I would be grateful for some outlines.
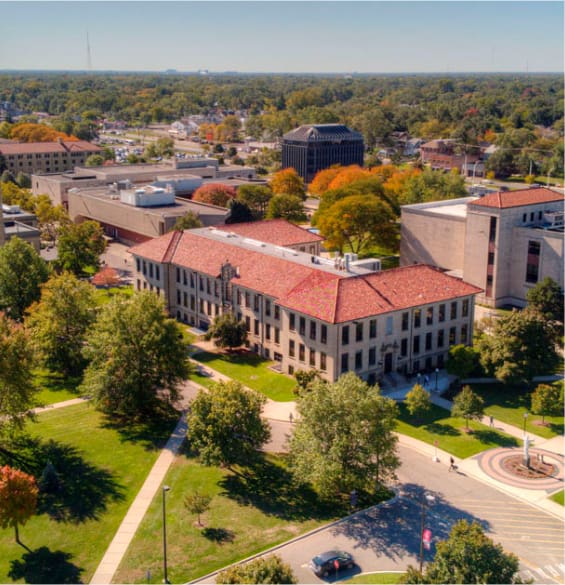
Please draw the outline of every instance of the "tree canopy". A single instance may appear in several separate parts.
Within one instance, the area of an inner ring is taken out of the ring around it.
[[[19,470],[6,465],[0,468],[0,527],[4,529],[8,527],[14,527],[16,543],[20,544],[18,527],[25,524],[30,517],[34,515],[37,507],[37,500],[39,491],[34,478],[30,475]]]
[[[273,194],[270,188],[264,185],[241,185],[238,189],[237,196],[237,200],[247,205],[251,211],[259,217],[263,217],[266,213],[269,202],[273,196]]]
[[[298,582],[290,566],[286,563],[277,555],[272,555],[265,558],[258,558],[248,562],[231,566],[227,569],[220,571],[216,577],[216,583],[221,584],[245,584],[249,583],[262,584],[293,584]]]
[[[273,196],[268,204],[267,219],[275,219],[280,218],[285,219],[290,222],[297,223],[306,220],[306,216],[302,199],[296,195],[279,194]]]
[[[227,312],[215,317],[213,322],[206,333],[205,339],[210,340],[214,340],[216,347],[227,348],[231,351],[235,348],[243,345],[247,339],[248,334],[245,322],[237,319],[233,312]]]
[[[174,403],[179,399],[178,386],[187,377],[189,369],[185,347],[179,327],[176,321],[167,317],[162,299],[150,291],[136,292],[131,298],[114,298],[100,309],[97,319],[88,333],[85,355],[89,362],[80,388],[84,394],[91,396],[99,409],[112,415],[132,418],[148,416],[159,410],[164,397]]]
[[[203,227],[203,224],[197,215],[193,211],[189,211],[184,215],[177,219],[173,228],[174,230],[178,230],[193,229]]]
[[[429,393],[419,384],[415,384],[411,390],[406,395],[405,403],[408,410],[411,415],[417,417],[423,416],[426,412],[430,410],[432,405]]]
[[[95,221],[88,220],[78,224],[72,223],[65,223],[60,226],[58,233],[58,266],[62,269],[73,273],[78,276],[82,276],[90,269],[95,272],[100,266],[100,256],[106,248],[106,243],[103,230],[99,223]]]
[[[286,168],[275,173],[272,178],[270,183],[270,187],[274,195],[279,195],[283,194],[296,196],[301,199],[305,199],[306,194],[303,180],[293,168]]]
[[[261,411],[266,399],[263,395],[245,388],[238,382],[216,382],[208,391],[200,390],[196,398],[192,401],[188,424],[188,441],[198,453],[203,462],[209,465],[219,464],[229,466],[237,464],[245,466],[256,459],[258,450],[270,439],[270,424],[261,418]]]
[[[528,309],[542,316],[556,329],[556,338],[563,336],[563,323],[565,318],[564,311],[564,293],[559,284],[550,277],[546,277],[532,288],[527,291],[526,298],[528,302]]]
[[[315,380],[309,387],[309,391],[301,393],[297,399],[298,418],[289,444],[291,464],[294,473],[299,481],[312,484],[323,496],[334,497],[340,493],[349,493],[352,489],[373,492],[394,475],[399,462],[396,452],[397,437],[394,432],[398,410],[395,401],[381,396],[378,387],[369,385],[352,373],[346,373],[333,384]]]
[[[235,188],[229,185],[225,185],[220,183],[211,183],[209,184],[203,185],[194,192],[192,196],[192,200],[195,201],[223,207],[228,207],[228,202],[236,197],[236,192]]]
[[[470,419],[480,420],[484,414],[484,401],[479,395],[472,391],[471,386],[465,385],[459,393],[454,397],[451,413],[452,417],[461,417],[465,419],[466,428],[468,429],[468,423]]]
[[[554,385],[548,384],[539,384],[531,395],[531,409],[534,414],[542,415],[542,424],[545,424],[545,416],[560,416],[563,412],[563,394],[561,389]]]

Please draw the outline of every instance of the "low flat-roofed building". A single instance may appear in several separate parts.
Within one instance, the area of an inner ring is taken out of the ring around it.
[[[552,189],[534,188],[492,193],[481,197],[469,197],[445,201],[402,206],[400,265],[405,266],[419,263],[435,265],[485,290],[478,297],[478,302],[495,307],[507,305],[525,306],[527,291],[546,277],[551,277],[564,289],[564,235],[563,226],[564,196]]]
[[[149,289],[162,296],[171,316],[206,330],[216,315],[231,311],[248,326],[250,350],[281,363],[282,372],[291,374],[299,370],[317,369],[325,380],[335,381],[343,372],[352,371],[372,384],[390,372],[414,373],[443,366],[450,346],[470,343],[472,338],[474,298],[480,289],[429,266],[411,266],[379,272],[347,263],[341,263],[214,228],[173,232],[130,249],[135,261],[134,283],[137,290]]]

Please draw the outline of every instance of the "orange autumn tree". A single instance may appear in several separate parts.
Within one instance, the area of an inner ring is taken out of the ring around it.
[[[51,142],[55,141],[59,138],[66,141],[76,141],[77,138],[58,131],[51,127],[44,124],[22,123],[24,124],[17,124],[11,129],[10,138],[19,142],[29,143],[30,142]]]
[[[309,187],[309,192],[314,195],[320,197],[329,189],[329,185],[331,182],[344,168],[340,165],[335,165],[329,168],[319,171],[315,176]]]
[[[274,195],[278,195],[283,194],[296,196],[302,199],[305,199],[305,193],[304,180],[298,174],[294,168],[287,168],[275,173],[270,183],[271,189]]]
[[[18,544],[22,544],[19,539],[18,525],[24,525],[31,516],[35,513],[37,506],[38,489],[34,477],[23,472],[6,465],[0,468],[0,525],[3,529],[13,525],[15,532],[15,539]]]
[[[211,183],[202,186],[197,189],[192,196],[192,200],[198,202],[205,203],[222,207],[227,207],[230,200],[235,199],[237,193],[234,187],[218,183]]]
[[[343,168],[339,174],[331,181],[328,187],[329,190],[339,189],[359,180],[366,178],[370,176],[370,171],[363,169],[357,165],[351,165]]]

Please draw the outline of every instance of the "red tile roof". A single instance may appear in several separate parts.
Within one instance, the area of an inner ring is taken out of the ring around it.
[[[58,142],[42,142],[22,143],[0,144],[0,152],[4,155],[31,154],[39,153],[72,152],[98,152],[103,150],[96,145],[90,143],[86,141],[67,141],[62,143]]]
[[[323,241],[322,237],[312,233],[283,219],[268,220],[253,222],[240,223],[218,226],[216,228],[235,233],[241,236],[280,246],[287,246],[308,243],[313,243]]]
[[[201,272],[215,278],[219,276],[221,265],[227,261],[239,268],[239,275],[234,282],[238,285],[275,298],[280,305],[331,323],[343,322],[469,295],[477,294],[481,289],[450,276],[433,267],[422,265],[415,265],[362,276],[346,276],[342,273],[329,272],[281,258],[233,245],[229,242],[213,240],[190,231],[171,233],[131,248],[132,254],[156,262],[167,262]]]
[[[489,194],[468,204],[474,206],[503,209],[558,201],[564,201],[564,195],[547,188],[531,188],[514,191],[498,192]]]

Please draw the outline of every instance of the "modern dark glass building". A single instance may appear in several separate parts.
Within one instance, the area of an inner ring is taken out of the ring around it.
[[[282,152],[282,169],[293,167],[306,183],[311,182],[318,171],[325,169],[337,164],[345,166],[355,164],[363,166],[364,145],[363,136],[359,133],[351,130],[344,125],[338,124],[321,124],[317,125],[304,125],[283,135]]]

